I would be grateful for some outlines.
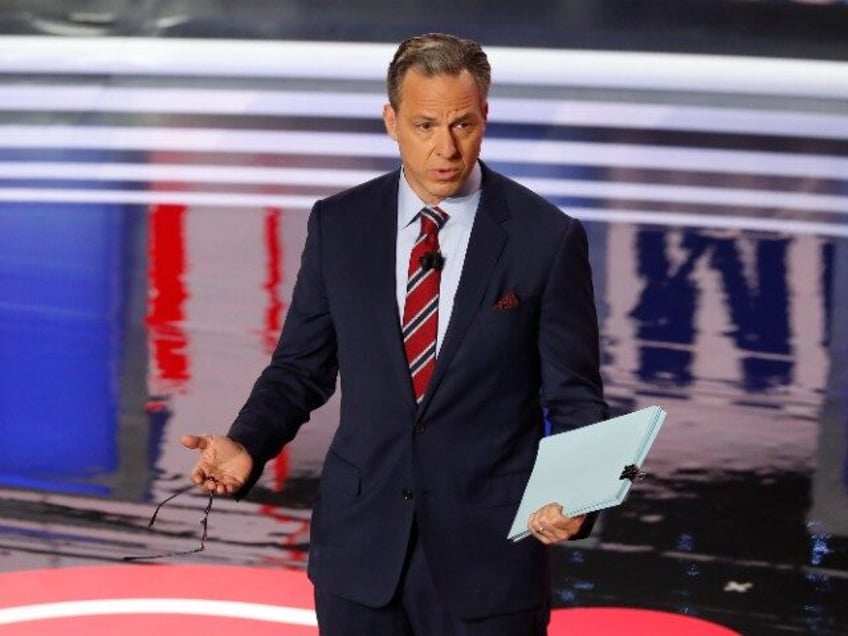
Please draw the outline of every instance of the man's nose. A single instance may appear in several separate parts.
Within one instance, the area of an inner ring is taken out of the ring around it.
[[[436,145],[436,151],[439,156],[445,158],[452,158],[457,154],[458,148],[450,127],[439,130],[435,141]]]

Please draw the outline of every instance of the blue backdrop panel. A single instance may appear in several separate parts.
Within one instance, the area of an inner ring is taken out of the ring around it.
[[[118,401],[124,277],[121,255],[125,226],[122,206],[94,205],[15,204],[0,204],[0,439],[0,484],[95,493],[105,491],[96,478],[112,472],[116,465],[116,412]]]

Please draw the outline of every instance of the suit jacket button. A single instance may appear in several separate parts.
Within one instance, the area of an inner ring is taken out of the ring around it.
[[[406,501],[409,501],[413,499],[413,493],[412,491],[408,489],[404,489],[401,493],[402,498]]]
[[[425,432],[426,428],[426,424],[420,423],[415,426],[415,432],[420,434],[421,433]]]

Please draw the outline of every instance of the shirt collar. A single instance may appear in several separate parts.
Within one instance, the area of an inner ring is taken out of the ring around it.
[[[449,197],[441,201],[438,206],[450,216],[449,223],[471,225],[479,202],[482,179],[482,172],[479,162],[477,162],[463,187],[455,196]],[[398,192],[398,229],[403,228],[413,222],[422,208],[428,206],[418,196],[408,183],[401,169]]]

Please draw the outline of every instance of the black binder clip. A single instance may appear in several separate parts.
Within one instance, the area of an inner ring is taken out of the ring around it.
[[[620,475],[619,479],[627,479],[631,481],[631,482],[644,480],[647,474],[639,470],[637,466],[633,464],[629,465],[625,466]]]

